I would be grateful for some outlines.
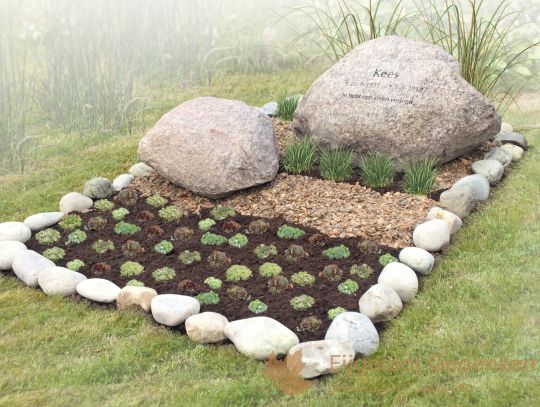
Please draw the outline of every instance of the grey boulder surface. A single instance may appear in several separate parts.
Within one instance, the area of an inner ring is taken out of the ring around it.
[[[438,46],[396,36],[386,36],[360,44],[315,81],[298,105],[293,123],[294,130],[301,135],[311,135],[317,144],[324,149],[341,145],[352,148],[359,154],[376,151],[396,157],[400,167],[418,157],[436,159],[439,164],[447,162],[475,148],[498,133],[501,125],[501,120],[492,103],[462,78],[458,61]]]
[[[139,143],[138,153],[141,160],[150,166],[166,179],[193,192],[209,198],[220,198],[239,190],[266,183],[274,179],[279,168],[279,153],[271,119],[259,109],[238,101],[209,97],[200,97],[184,103],[165,114],[146,134]]]

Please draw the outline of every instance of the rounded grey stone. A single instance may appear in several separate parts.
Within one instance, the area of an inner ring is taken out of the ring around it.
[[[418,247],[428,251],[434,252],[439,251],[448,245],[450,240],[450,231],[447,223],[440,219],[433,219],[418,225],[413,232],[413,241],[416,247]]]
[[[359,300],[359,308],[360,312],[368,317],[373,323],[388,321],[396,317],[403,308],[402,302],[399,296],[395,290],[389,286],[382,284],[376,284],[366,291]]]
[[[377,351],[379,344],[379,336],[377,331],[371,320],[366,316],[360,313],[354,312],[344,312],[335,317],[327,331],[325,336],[325,340],[334,340],[342,342],[349,342],[352,346],[355,352],[367,356],[371,355]]]
[[[388,286],[395,291],[403,302],[411,301],[417,293],[418,289],[418,277],[412,269],[406,265],[398,262],[393,262],[384,267],[378,278],[378,283]]]
[[[472,198],[477,201],[484,201],[488,199],[490,191],[490,185],[487,179],[483,175],[473,174],[462,178],[455,183],[452,188],[470,187],[472,194]]]
[[[435,259],[433,255],[427,251],[421,248],[417,247],[407,247],[402,249],[399,255],[399,261],[404,264],[408,266],[415,271],[423,275],[427,275],[430,274],[433,268]]]
[[[111,303],[116,300],[121,290],[117,285],[108,280],[99,278],[92,278],[81,281],[76,287],[77,293],[83,297],[96,302],[105,303]]]
[[[14,256],[12,267],[14,272],[19,279],[27,285],[31,287],[38,287],[38,274],[44,269],[55,266],[54,262],[46,258],[37,252],[29,250],[19,252]]]
[[[38,277],[38,283],[42,290],[48,295],[69,296],[75,294],[77,285],[86,278],[83,274],[69,270],[69,269],[61,267],[48,267],[39,272]]]
[[[314,341],[304,342],[294,346],[290,349],[286,359],[287,368],[291,371],[298,372],[305,380],[327,374],[335,373],[345,366],[353,362],[355,356],[355,352],[352,346],[349,342],[329,340]],[[297,352],[300,352],[300,358],[296,357]]]
[[[146,164],[142,162],[135,164],[129,169],[129,173],[135,177],[145,177],[151,175],[154,171],[154,169]]]
[[[190,296],[171,294],[162,294],[154,297],[151,301],[151,311],[153,317],[158,323],[169,326],[176,326],[182,324],[189,316],[200,313],[200,304],[198,300]]]
[[[70,192],[62,197],[59,204],[60,211],[65,214],[68,214],[72,212],[84,212],[89,210],[93,205],[93,201],[88,197],[84,195],[77,192]]]
[[[106,178],[100,177],[89,180],[85,183],[83,191],[83,195],[93,199],[102,199],[111,197],[115,192],[113,187],[111,181]]]
[[[473,172],[480,175],[484,176],[488,181],[491,185],[495,184],[500,181],[503,175],[504,171],[504,167],[499,161],[492,159],[485,160],[480,160],[473,163],[471,167]]]
[[[440,196],[439,201],[439,205],[443,208],[455,214],[462,219],[468,216],[475,206],[476,202],[473,198],[473,193],[470,187],[464,187],[456,188],[455,187],[443,192]]]
[[[500,132],[495,139],[496,141],[500,141],[502,143],[512,143],[517,145],[525,149],[526,148],[528,147],[528,142],[525,136],[521,134],[513,132],[502,132],[501,130],[501,134]]]
[[[511,164],[512,160],[512,154],[505,150],[500,147],[494,147],[484,155],[484,160],[493,159],[499,161],[505,168]]]

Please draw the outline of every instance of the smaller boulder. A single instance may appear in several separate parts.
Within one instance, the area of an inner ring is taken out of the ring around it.
[[[441,207],[453,213],[462,219],[468,216],[475,206],[476,202],[473,198],[473,191],[468,187],[462,187],[458,188],[452,188],[443,192],[438,200]]]
[[[83,297],[96,302],[105,303],[111,303],[116,300],[121,290],[117,285],[108,280],[99,278],[93,278],[84,280],[79,283],[76,288],[77,293]]]
[[[513,132],[503,132],[501,131],[494,140],[499,141],[502,143],[511,143],[519,146],[525,149],[528,147],[528,143],[525,137],[521,134]]]
[[[335,317],[327,331],[325,336],[325,340],[333,340],[343,342],[347,342],[351,344],[355,352],[364,356],[369,356],[377,351],[379,344],[379,336],[375,327],[369,318],[361,313],[351,312],[343,312]]]
[[[499,161],[492,159],[487,160],[480,160],[473,163],[471,167],[473,172],[480,175],[484,176],[488,181],[491,185],[495,184],[500,181],[502,177],[504,172],[504,167]]]
[[[24,220],[24,224],[30,228],[33,232],[42,230],[55,225],[61,220],[64,215],[62,212],[47,212],[43,213],[39,213],[28,217]]]
[[[438,219],[442,220],[446,222],[449,228],[451,235],[457,233],[462,226],[462,221],[460,217],[449,211],[443,209],[439,207],[432,207],[428,213],[426,218],[429,220]]]
[[[301,343],[292,347],[289,351],[286,360],[286,365],[289,370],[294,372],[298,372],[302,378],[308,379],[331,373],[335,373],[345,366],[353,362],[355,357],[355,352],[351,344],[347,342],[328,340],[320,340]],[[298,351],[301,354],[297,355]]]
[[[27,251],[27,246],[19,241],[0,241],[0,271],[4,271],[11,270],[15,256],[22,251]]]
[[[189,317],[200,312],[200,304],[198,300],[190,296],[171,294],[162,294],[154,297],[151,301],[151,311],[153,317],[158,323],[169,326],[176,326],[181,324]]]
[[[139,306],[141,308],[147,313],[150,309],[152,300],[157,294],[157,290],[147,287],[127,286],[122,288],[116,300],[117,308],[121,310],[133,305]]]
[[[67,214],[74,212],[85,212],[92,208],[93,204],[93,200],[86,196],[82,194],[76,192],[72,192],[63,196],[59,204],[59,208],[62,213]]]
[[[505,168],[511,164],[512,160],[512,154],[505,150],[500,147],[494,147],[484,155],[484,160],[494,159],[495,160],[499,161],[503,166]]]
[[[133,175],[135,177],[145,177],[151,175],[154,171],[155,170],[143,162],[139,162],[131,167],[129,170],[129,174]]]
[[[413,232],[413,241],[416,247],[419,247],[428,251],[434,252],[439,251],[448,245],[450,240],[450,231],[446,222],[440,219],[433,219],[418,225]]]
[[[512,157],[512,161],[519,161],[522,157],[524,153],[524,149],[521,147],[513,144],[507,143],[509,144],[503,144],[500,148],[508,152]]]
[[[455,183],[452,188],[466,187],[470,187],[472,194],[473,199],[477,201],[484,201],[488,199],[490,191],[490,185],[487,179],[483,176],[478,174],[474,174],[462,178]]]
[[[359,301],[359,307],[360,313],[364,314],[374,323],[388,321],[396,317],[401,311],[403,306],[400,298],[396,291],[390,287],[382,284],[376,284],[366,291],[361,297]]]
[[[115,190],[110,180],[106,178],[100,177],[89,180],[85,183],[83,191],[83,195],[93,199],[103,199],[111,197],[115,192]]]
[[[44,269],[55,266],[55,263],[36,252],[31,250],[25,250],[17,253],[14,258],[12,266],[14,272],[19,279],[24,282],[27,286],[34,287],[38,287],[38,274]]]
[[[399,257],[399,261],[404,264],[408,266],[415,271],[423,275],[427,275],[431,273],[434,265],[434,258],[432,254],[425,250],[421,248],[417,247],[407,247],[400,251]]]
[[[17,241],[23,243],[27,242],[31,238],[32,232],[28,226],[21,222],[4,222],[0,224],[0,241]]]
[[[191,340],[198,343],[216,343],[224,341],[226,338],[224,331],[225,326],[229,323],[228,319],[224,316],[215,312],[204,312],[202,313],[189,316],[185,322],[186,333]]]
[[[261,111],[267,115],[272,117],[276,115],[278,110],[278,103],[274,101],[266,103],[261,109]]]
[[[511,124],[504,122],[501,123],[501,128],[500,132],[497,136],[500,134],[505,133],[512,133],[513,131],[513,127]]]
[[[121,174],[115,178],[112,184],[114,190],[118,192],[119,191],[128,187],[133,180],[134,176],[130,174]]]
[[[379,276],[378,283],[385,285],[393,289],[399,296],[402,302],[407,302],[413,299],[418,290],[418,279],[414,271],[407,265],[397,262],[393,262],[385,266]]]
[[[72,271],[66,268],[54,266],[56,267],[49,267],[39,272],[38,277],[38,284],[46,295],[70,296],[76,293],[76,287],[81,281],[86,280],[86,276],[80,273]]]

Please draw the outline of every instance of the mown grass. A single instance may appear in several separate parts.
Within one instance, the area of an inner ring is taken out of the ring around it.
[[[474,371],[444,369],[432,372],[429,364],[439,361],[481,360],[505,358],[539,360],[539,300],[538,257],[540,253],[540,194],[537,183],[530,181],[540,179],[540,131],[528,134],[532,147],[480,211],[471,216],[453,244],[448,255],[439,261],[432,275],[424,279],[420,293],[382,335],[380,349],[369,361],[380,364],[390,361],[414,360],[420,369],[361,369],[361,361],[355,364],[357,372],[339,374],[314,382],[305,394],[287,396],[264,375],[264,364],[243,357],[230,345],[216,347],[195,345],[182,335],[154,324],[149,317],[134,311],[118,312],[66,299],[51,298],[36,290],[24,287],[12,277],[0,275],[0,361],[3,373],[0,377],[0,406],[41,405],[232,405],[392,405],[431,406],[435,405],[528,406],[540,397],[537,366],[534,371],[513,372],[499,369]],[[0,199],[1,220],[18,219],[38,210],[55,209],[59,197],[72,188],[80,189],[84,180],[95,175],[112,176],[124,170],[134,161],[137,137],[118,137],[101,141],[101,146],[58,144],[48,158],[44,156],[38,171],[22,177],[1,180]],[[257,80],[249,99],[259,104],[272,97],[257,94],[272,85]],[[538,109],[510,117],[509,122],[530,124],[539,113]],[[225,83],[222,89],[210,91],[225,96],[241,91]]]

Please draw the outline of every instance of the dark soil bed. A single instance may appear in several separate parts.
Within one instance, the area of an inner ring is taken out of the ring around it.
[[[327,241],[322,245],[313,244],[309,239],[314,235],[323,236],[314,229],[288,223],[305,231],[305,236],[295,240],[279,239],[275,231],[286,222],[282,218],[264,219],[271,225],[267,232],[260,234],[250,234],[248,228],[249,223],[260,218],[238,215],[217,222],[209,231],[229,238],[238,232],[248,236],[249,242],[244,248],[235,248],[226,243],[220,246],[208,246],[200,243],[203,232],[198,229],[198,221],[210,217],[210,209],[202,209],[199,214],[188,213],[179,221],[165,222],[157,214],[158,210],[148,205],[141,197],[136,205],[128,208],[130,212],[123,221],[140,226],[142,231],[132,236],[121,236],[114,232],[115,223],[110,212],[94,211],[82,214],[83,226],[79,229],[86,230],[88,239],[79,245],[65,245],[70,232],[55,227],[63,236],[56,245],[65,249],[66,257],[57,263],[62,266],[75,259],[82,260],[86,265],[78,271],[89,277],[106,278],[122,287],[133,278],[142,281],[148,287],[153,287],[160,293],[171,293],[195,296],[211,290],[203,281],[211,276],[221,279],[224,285],[217,291],[221,302],[216,305],[203,305],[200,311],[216,311],[233,320],[255,316],[248,308],[249,301],[259,299],[268,306],[268,310],[262,314],[276,319],[298,334],[301,341],[322,339],[331,321],[327,315],[328,310],[337,307],[357,311],[359,297],[375,283],[382,268],[378,261],[381,254],[389,253],[397,257],[398,250],[379,245],[377,253],[364,253],[357,246],[360,240],[356,238],[323,238]],[[268,279],[259,275],[259,266],[266,262],[278,263],[283,269],[282,275],[289,279],[294,272],[305,271],[315,277],[315,283],[308,287],[294,286],[279,294],[271,294],[267,288]],[[324,267],[335,263],[343,272],[342,282],[350,278],[359,284],[359,290],[351,295],[341,294],[337,288],[340,282],[331,282],[319,276]],[[233,264],[248,266],[254,272],[250,280],[234,283],[226,281],[225,272]],[[330,260],[322,256],[322,251],[341,244],[350,248],[350,257],[342,260]],[[295,311],[289,302],[292,298],[306,293],[315,299],[315,305],[307,311]],[[120,276],[120,266],[127,261],[137,261],[145,267],[143,274],[132,277]],[[284,253],[292,243],[302,246],[310,255],[296,262],[289,262]],[[121,247],[128,240],[136,240],[144,247],[145,252],[130,258],[123,255]],[[185,267],[177,258],[183,250],[200,251],[202,261]],[[176,278],[167,282],[156,282],[151,272],[163,267],[172,267],[176,272]],[[260,243],[276,245],[278,255],[264,259],[257,258],[253,252]],[[208,258],[215,249],[224,252],[231,260],[229,264],[216,268],[210,266]],[[315,316],[322,321],[322,326],[313,332],[301,331],[299,327],[300,321],[307,316]],[[226,295],[226,290],[236,284],[246,289],[251,298],[247,300],[233,300]],[[114,241],[115,250],[99,255],[90,247],[98,239]],[[375,271],[368,278],[349,275],[349,267],[366,263]],[[107,226],[101,231],[90,231],[85,228],[89,219],[100,215],[108,220]],[[188,227],[195,232],[188,241],[170,239],[176,229],[181,226]],[[174,244],[174,250],[168,255],[157,254],[153,247],[162,240],[167,240]],[[28,244],[28,248],[41,253],[50,246],[41,245],[33,238]],[[111,266],[111,271],[103,273],[95,270],[94,264],[104,262]],[[141,221],[137,215],[144,211],[151,211],[156,217],[152,220]],[[160,226],[164,232],[162,236],[150,236],[149,229],[154,226]],[[223,226],[233,220],[239,224],[238,231],[224,230]],[[179,286],[182,280],[191,280],[193,290],[185,290],[186,284]]]

